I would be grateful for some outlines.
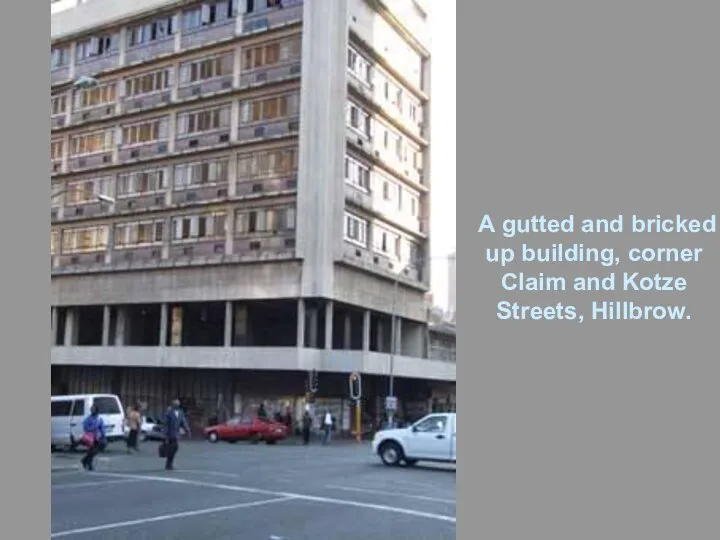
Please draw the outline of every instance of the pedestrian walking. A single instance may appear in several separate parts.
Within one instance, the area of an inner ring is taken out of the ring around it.
[[[263,403],[262,401],[258,410],[257,415],[258,417],[263,419],[267,418],[267,414],[264,401]]]
[[[84,469],[89,471],[93,471],[93,461],[105,439],[105,428],[103,420],[99,415],[99,411],[96,405],[92,405],[90,414],[83,420],[83,435],[81,439],[81,443],[86,446],[86,451],[81,463]]]
[[[302,419],[302,429],[303,445],[309,445],[311,427],[312,425],[312,418],[309,410],[309,406],[306,406]]]
[[[174,460],[179,449],[179,445],[178,441],[181,429],[185,430],[190,437],[190,429],[184,413],[180,407],[180,401],[176,399],[172,403],[165,416],[165,429],[164,454],[166,461],[165,470],[174,470]]]
[[[139,404],[135,404],[130,408],[126,419],[129,430],[127,441],[127,453],[129,454],[132,450],[139,451],[138,444],[139,435],[142,423]]]
[[[333,423],[333,419],[329,409],[326,409],[324,417],[323,425],[324,435],[323,444],[327,445],[331,442]]]
[[[290,407],[289,406],[286,408],[286,412],[284,418],[284,423],[287,427],[290,433],[293,434],[293,419]]]

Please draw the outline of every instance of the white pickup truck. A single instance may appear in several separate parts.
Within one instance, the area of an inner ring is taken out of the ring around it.
[[[382,430],[376,433],[372,443],[373,454],[379,455],[384,465],[395,466],[404,463],[409,466],[415,465],[419,461],[426,461],[452,463],[456,463],[456,413],[434,413],[426,416],[407,428]]]

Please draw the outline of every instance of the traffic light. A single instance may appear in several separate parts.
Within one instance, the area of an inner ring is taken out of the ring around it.
[[[358,400],[360,399],[362,394],[361,381],[361,377],[359,373],[355,372],[350,375],[349,384],[349,390],[351,399]]]

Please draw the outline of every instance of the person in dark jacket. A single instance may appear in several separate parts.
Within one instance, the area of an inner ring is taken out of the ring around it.
[[[81,461],[83,469],[93,471],[93,461],[105,439],[105,428],[103,420],[99,415],[99,411],[96,405],[92,405],[90,416],[87,416],[83,422],[83,432],[92,442],[88,446],[85,454]]]
[[[166,461],[165,470],[173,470],[175,457],[179,449],[178,441],[181,428],[190,436],[190,429],[183,411],[181,410],[179,400],[175,399],[165,415],[165,451]]]
[[[310,414],[309,407],[306,407],[302,419],[302,429],[303,445],[309,445],[311,427],[312,425],[312,417]]]

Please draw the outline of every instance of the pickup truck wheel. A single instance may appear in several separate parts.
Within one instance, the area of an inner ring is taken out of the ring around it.
[[[396,443],[391,441],[382,444],[379,450],[380,457],[383,463],[388,466],[397,466],[403,459],[403,453],[401,447]]]
[[[417,464],[418,460],[414,459],[405,459],[404,462],[406,466],[411,467]]]

